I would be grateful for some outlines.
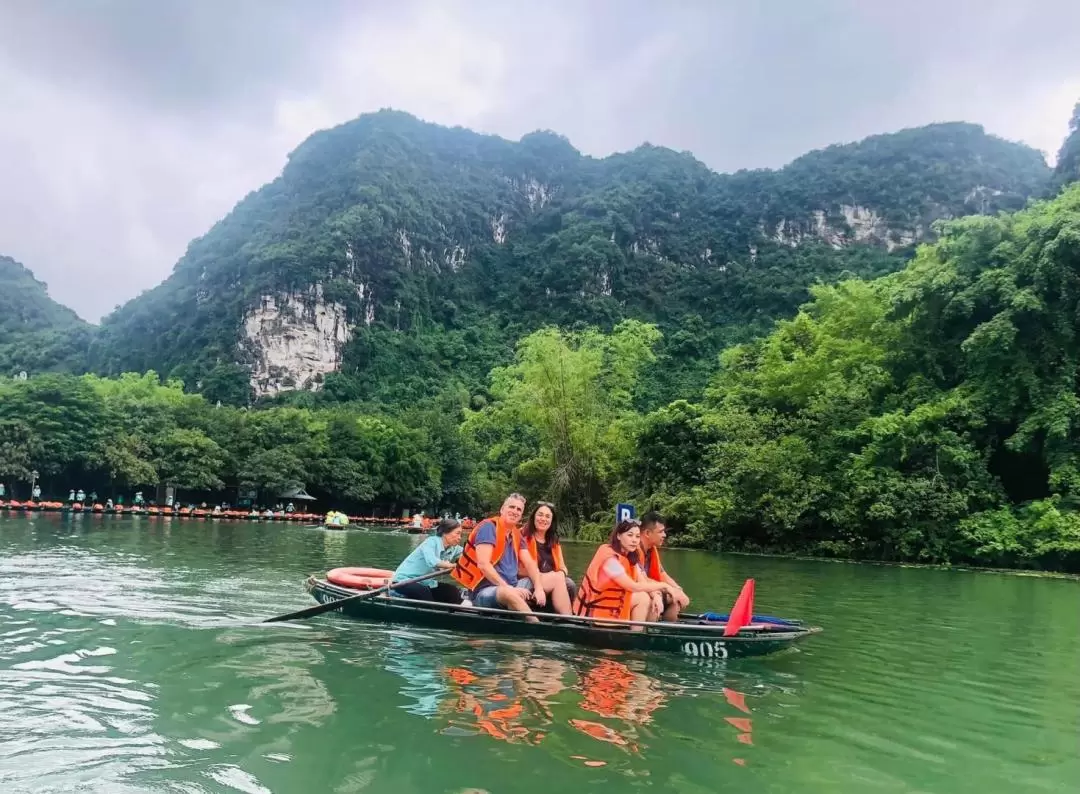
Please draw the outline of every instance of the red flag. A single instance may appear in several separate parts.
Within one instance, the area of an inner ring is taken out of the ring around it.
[[[749,625],[753,620],[754,579],[747,579],[730,613],[724,632],[724,636],[733,636],[744,626]]]

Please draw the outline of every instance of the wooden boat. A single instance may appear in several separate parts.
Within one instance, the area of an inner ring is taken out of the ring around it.
[[[352,601],[342,607],[341,613],[356,619],[461,631],[465,633],[552,640],[606,649],[634,651],[653,651],[692,657],[722,659],[764,655],[785,649],[820,630],[797,621],[754,615],[754,623],[730,637],[723,636],[725,623],[706,620],[702,615],[683,615],[678,623],[637,623],[633,621],[604,621],[602,625],[593,619],[534,612],[541,622],[531,623],[523,620],[519,613],[506,610],[420,601],[380,595]],[[361,591],[339,586],[313,576],[306,580],[305,587],[319,603],[326,603],[356,595]],[[629,630],[637,626],[643,627],[640,631]]]

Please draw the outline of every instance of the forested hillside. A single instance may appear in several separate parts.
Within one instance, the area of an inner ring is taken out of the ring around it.
[[[1070,183],[1080,181],[1080,102],[1078,102],[1073,111],[1069,126],[1070,133],[1059,150],[1054,173],[1054,182],[1056,187],[1061,187]]]
[[[933,125],[808,154],[781,170],[717,175],[687,155],[649,146],[601,160],[584,157],[558,136],[540,132],[513,143],[384,111],[315,135],[295,151],[281,177],[252,195],[189,249],[168,281],[108,317],[88,351],[86,326],[54,304],[23,267],[4,265],[21,318],[4,314],[5,339],[73,339],[40,368],[92,366],[115,377],[33,374],[29,381],[0,381],[0,479],[23,483],[35,468],[49,490],[82,483],[103,493],[166,482],[202,499],[234,485],[272,495],[303,483],[328,506],[387,513],[419,508],[477,513],[495,506],[509,489],[555,501],[563,530],[597,537],[607,532],[615,500],[666,512],[677,543],[851,557],[1080,570],[1080,400],[1076,386],[1080,355],[1080,187],[1076,182],[1077,118],[1052,173],[1036,153],[965,124]]]
[[[678,400],[645,415],[633,409],[632,395],[658,343],[656,329],[629,321],[607,335],[543,330],[523,340],[514,364],[492,373],[491,404],[468,414],[462,431],[479,452],[474,482],[490,498],[514,486],[555,499],[563,517],[596,518],[595,538],[608,528],[611,503],[624,499],[662,510],[679,530],[679,541],[734,549],[802,552],[868,559],[958,562],[1080,570],[1080,403],[1076,388],[1080,356],[1080,184],[1055,199],[1015,214],[950,221],[936,244],[923,246],[904,270],[871,281],[852,279],[813,288],[813,300],[766,336],[728,349],[707,389],[692,401]]]
[[[21,371],[36,372],[55,370],[66,371],[84,371],[93,329],[68,308],[57,303],[48,296],[46,285],[35,279],[31,271],[10,257],[0,255],[0,375],[10,375]]]
[[[466,394],[445,392],[406,408],[359,406],[239,408],[216,406],[150,374],[112,379],[48,375],[0,383],[0,477],[25,481],[33,467],[53,492],[82,483],[103,493],[164,481],[201,496],[235,484],[272,494],[303,482],[326,504],[397,513],[403,508],[476,512],[494,507],[510,489],[555,501],[563,530],[600,537],[609,530],[613,502],[625,500],[666,513],[679,543],[717,548],[795,552],[866,559],[958,562],[1080,571],[1080,404],[1076,385],[1080,362],[1080,184],[1016,214],[958,219],[942,225],[940,241],[922,246],[906,268],[874,280],[849,279],[813,288],[813,300],[766,335],[726,350],[705,391],[647,412],[637,408],[664,339],[655,325],[624,319],[611,330],[543,328],[519,340],[513,360],[483,379],[485,399],[463,409]]]
[[[644,400],[654,404],[693,393],[704,385],[719,350],[767,330],[774,319],[792,314],[815,281],[833,281],[845,273],[869,277],[896,270],[939,218],[1016,208],[1046,189],[1050,173],[1038,152],[988,135],[975,124],[938,124],[810,153],[782,169],[718,175],[687,154],[650,146],[599,160],[583,156],[564,139],[543,131],[516,142],[428,124],[402,113],[383,111],[314,135],[294,151],[280,178],[248,196],[205,236],[193,242],[167,282],[125,305],[104,322],[91,365],[102,373],[157,369],[216,400],[246,404],[252,389],[261,396],[322,387],[321,401],[361,400],[400,405],[461,382],[475,396],[491,366],[509,361],[516,339],[546,324],[608,328],[628,317],[656,323],[665,334]]]

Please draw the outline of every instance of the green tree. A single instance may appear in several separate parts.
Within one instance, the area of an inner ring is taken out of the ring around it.
[[[39,443],[34,446],[32,466],[45,474],[54,475],[66,472],[75,477],[93,466],[93,461],[99,460],[109,427],[109,418],[103,405],[89,385],[82,379],[66,375],[40,375],[25,381],[0,383],[0,420],[16,421],[28,427]]]
[[[213,490],[222,487],[223,483],[220,474],[225,464],[225,456],[220,446],[199,430],[189,429],[173,429],[157,437],[154,442],[154,465],[163,482],[183,488],[194,490]]]
[[[654,360],[653,347],[660,337],[656,327],[635,321],[623,321],[609,335],[590,329],[572,334],[545,328],[520,341],[514,365],[493,370],[490,390],[491,404],[467,417],[465,428],[479,448],[487,447],[482,466],[512,479],[536,495],[550,496],[570,528],[610,507],[610,491],[622,463],[630,454],[634,421],[633,394],[642,370]]]
[[[132,486],[143,485],[147,486],[156,485],[159,481],[158,473],[152,461],[153,452],[149,441],[141,436],[130,433],[112,437],[104,446],[98,465],[108,474],[111,484],[120,483]]]
[[[310,476],[305,463],[294,451],[287,448],[258,450],[245,460],[239,472],[239,481],[241,485],[260,489],[276,495],[287,489],[302,487]]]
[[[0,421],[0,481],[7,478],[29,481],[35,460],[40,459],[41,443],[29,426],[22,422],[11,420]]]

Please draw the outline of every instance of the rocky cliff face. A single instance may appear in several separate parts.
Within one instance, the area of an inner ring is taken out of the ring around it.
[[[625,316],[657,322],[670,335],[689,321],[704,329],[696,345],[679,348],[708,362],[725,342],[761,330],[805,300],[807,284],[848,272],[872,274],[899,267],[909,246],[930,234],[936,218],[1015,208],[1045,187],[1049,171],[1038,152],[994,138],[973,124],[936,125],[809,153],[781,170],[718,175],[690,156],[651,146],[600,160],[584,157],[554,133],[534,133],[517,142],[426,124],[402,113],[380,112],[314,135],[294,152],[279,179],[250,195],[188,251],[166,283],[107,317],[95,367],[107,372],[151,367],[196,382],[209,370],[239,363],[248,370],[252,392],[259,397],[293,389],[315,389],[339,374],[354,381],[345,392],[361,397],[370,383],[395,392],[399,377],[432,389],[449,374],[473,384],[510,351],[515,336],[545,324],[610,324]]]
[[[889,252],[911,245],[926,238],[929,226],[921,222],[916,223],[913,228],[893,228],[873,209],[857,205],[841,204],[835,211],[813,210],[810,223],[782,220],[777,224],[772,236],[773,241],[793,247],[813,239],[824,242],[834,249],[839,249],[852,244],[866,244],[884,247]]]
[[[321,283],[305,294],[266,295],[245,315],[240,345],[243,355],[253,362],[250,384],[255,396],[265,396],[292,389],[319,390],[325,375],[338,370],[344,348],[351,336],[345,305],[325,301]]]

